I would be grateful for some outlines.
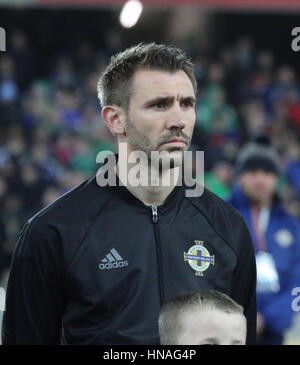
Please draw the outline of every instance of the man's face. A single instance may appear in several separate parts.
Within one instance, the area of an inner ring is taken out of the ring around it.
[[[132,85],[132,89],[126,121],[125,125],[126,141],[128,144],[128,152],[135,151],[142,151],[146,153],[149,159],[151,155],[151,151],[166,151],[171,152],[182,159],[183,152],[188,150],[191,141],[195,120],[195,96],[193,87],[191,81],[184,71],[178,71],[174,73],[152,70],[139,70],[134,74]]]
[[[242,314],[236,313],[227,313],[219,310],[205,309],[198,309],[182,315],[181,322],[182,320],[182,329],[179,334],[178,337],[177,345],[245,345],[247,331],[245,318]]]
[[[277,178],[275,174],[271,172],[268,172],[260,169],[253,171],[247,171],[243,172],[239,178],[239,182],[243,192],[250,201],[255,204],[263,204],[270,201],[275,190]]]

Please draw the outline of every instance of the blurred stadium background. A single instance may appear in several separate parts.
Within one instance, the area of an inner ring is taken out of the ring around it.
[[[291,48],[293,27],[300,26],[300,0],[261,0],[257,1],[211,0],[142,0],[143,10],[136,24],[129,28],[121,24],[119,17],[125,0],[0,0],[0,26],[6,30],[6,52],[0,52],[0,286],[6,288],[11,256],[20,230],[25,221],[43,207],[97,171],[96,156],[100,150],[116,150],[115,142],[102,121],[96,91],[96,83],[111,54],[133,44],[143,41],[151,41],[169,43],[182,47],[195,61],[199,90],[197,106],[197,123],[193,139],[194,148],[205,151],[205,185],[224,199],[229,195],[234,181],[234,169],[237,152],[243,144],[261,133],[267,134],[281,157],[282,174],[277,188],[288,211],[300,219],[300,85],[299,81],[300,55]],[[285,344],[300,344],[300,316],[296,315],[293,327],[286,334]],[[3,289],[0,293],[0,306],[4,293]]]

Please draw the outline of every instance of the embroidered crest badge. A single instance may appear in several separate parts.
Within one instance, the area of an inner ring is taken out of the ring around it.
[[[208,269],[211,264],[214,265],[215,263],[215,256],[213,255],[211,256],[207,249],[204,246],[204,242],[202,241],[195,240],[194,242],[195,244],[189,249],[187,253],[184,252],[184,261],[188,261],[189,265],[196,271],[195,275],[198,276],[203,276],[203,272]]]

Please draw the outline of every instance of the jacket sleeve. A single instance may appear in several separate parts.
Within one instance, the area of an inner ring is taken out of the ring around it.
[[[233,233],[234,233],[233,238],[239,240],[239,246],[240,248],[237,266],[235,270],[232,291],[233,299],[244,307],[244,311],[247,321],[247,338],[246,345],[256,344],[256,320],[257,316],[256,307],[256,264],[254,251],[250,234],[246,225],[242,218],[240,218],[240,224],[236,224]]]
[[[300,229],[298,225],[295,231],[295,242],[288,248],[290,251],[290,255],[291,259],[289,265],[288,272],[281,282],[281,290],[275,294],[271,294],[271,300],[264,301],[264,305],[258,308],[259,311],[263,317],[267,328],[271,331],[280,334],[290,327],[295,313],[292,308],[292,303],[293,299],[292,292],[293,288],[300,286]]]
[[[268,305],[265,305],[258,309],[260,313],[263,317],[265,325],[270,331],[276,333],[281,334],[287,329],[291,326],[293,317],[292,302],[293,298],[291,294],[294,286],[290,286],[289,288],[273,296],[273,301],[268,303]]]
[[[59,236],[55,227],[38,225],[37,222],[27,222],[20,234],[13,256],[7,288],[5,310],[3,318],[2,333],[2,339],[3,345],[46,344],[60,344],[61,325],[64,303],[62,284],[62,257]]]

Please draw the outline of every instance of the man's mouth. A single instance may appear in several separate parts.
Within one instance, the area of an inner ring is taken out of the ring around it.
[[[186,146],[187,143],[186,142],[183,138],[178,137],[174,137],[169,140],[163,143],[162,145],[167,145],[171,147],[177,147],[181,148]]]

